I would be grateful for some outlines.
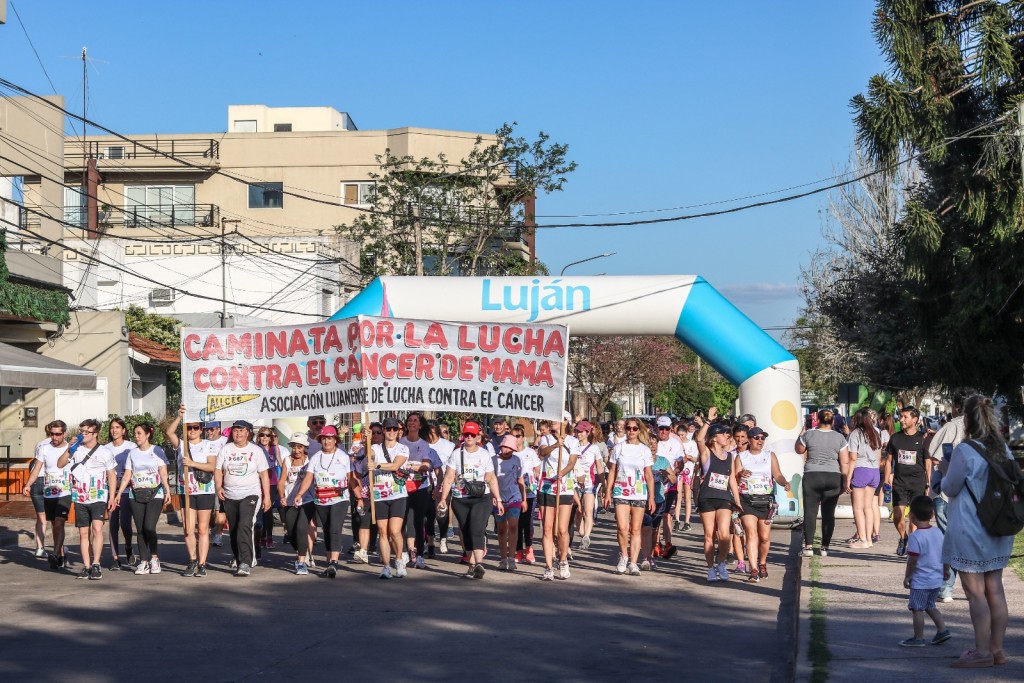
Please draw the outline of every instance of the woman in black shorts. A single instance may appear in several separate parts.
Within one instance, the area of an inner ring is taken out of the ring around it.
[[[717,408],[711,407],[708,411],[708,422],[698,415],[695,419],[700,429],[696,439],[699,453],[701,477],[697,506],[704,530],[704,553],[708,568],[707,581],[728,581],[726,562],[731,543],[732,509],[740,507],[738,488],[733,473],[732,457],[727,449],[731,439],[729,425],[711,423],[717,416]]]
[[[782,474],[776,454],[764,448],[768,434],[758,427],[748,430],[748,449],[738,454],[734,461],[734,475],[738,483],[741,506],[741,520],[745,532],[747,553],[749,564],[748,581],[755,582],[767,577],[767,554],[769,549],[773,506],[775,502],[774,487],[776,483],[790,491],[789,483]]]

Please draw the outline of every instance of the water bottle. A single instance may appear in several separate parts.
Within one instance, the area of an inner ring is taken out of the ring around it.
[[[76,451],[81,444],[84,438],[82,433],[79,433],[69,447],[69,454],[74,455]]]
[[[892,498],[891,493],[892,489],[890,484],[886,483],[883,488],[884,496],[884,504],[891,504]]]

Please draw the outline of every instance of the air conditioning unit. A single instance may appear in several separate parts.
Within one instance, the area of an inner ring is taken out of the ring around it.
[[[124,155],[125,149],[123,146],[111,146],[106,148],[106,158],[116,160],[124,159]]]
[[[173,304],[176,298],[176,294],[174,289],[164,288],[152,289],[149,295],[150,306],[164,306]]]

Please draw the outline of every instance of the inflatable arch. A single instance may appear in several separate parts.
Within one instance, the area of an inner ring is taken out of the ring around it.
[[[579,335],[674,335],[739,388],[739,411],[756,415],[760,426],[769,433],[769,440],[787,477],[794,481],[790,495],[779,490],[780,516],[799,516],[799,478],[803,463],[792,447],[800,430],[800,367],[794,356],[748,318],[699,275],[664,276],[518,277],[378,277],[331,318],[366,315],[488,323],[538,322],[568,325],[571,333]]]

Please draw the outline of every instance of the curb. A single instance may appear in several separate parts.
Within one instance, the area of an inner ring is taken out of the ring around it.
[[[783,580],[778,621],[778,629],[788,637],[791,646],[779,666],[774,668],[770,680],[774,683],[783,681],[790,683],[796,680],[799,660],[801,631],[800,623],[803,610],[802,589],[802,574],[803,564],[802,559],[797,553],[802,546],[802,528],[791,528],[791,539],[788,551],[790,559]]]

